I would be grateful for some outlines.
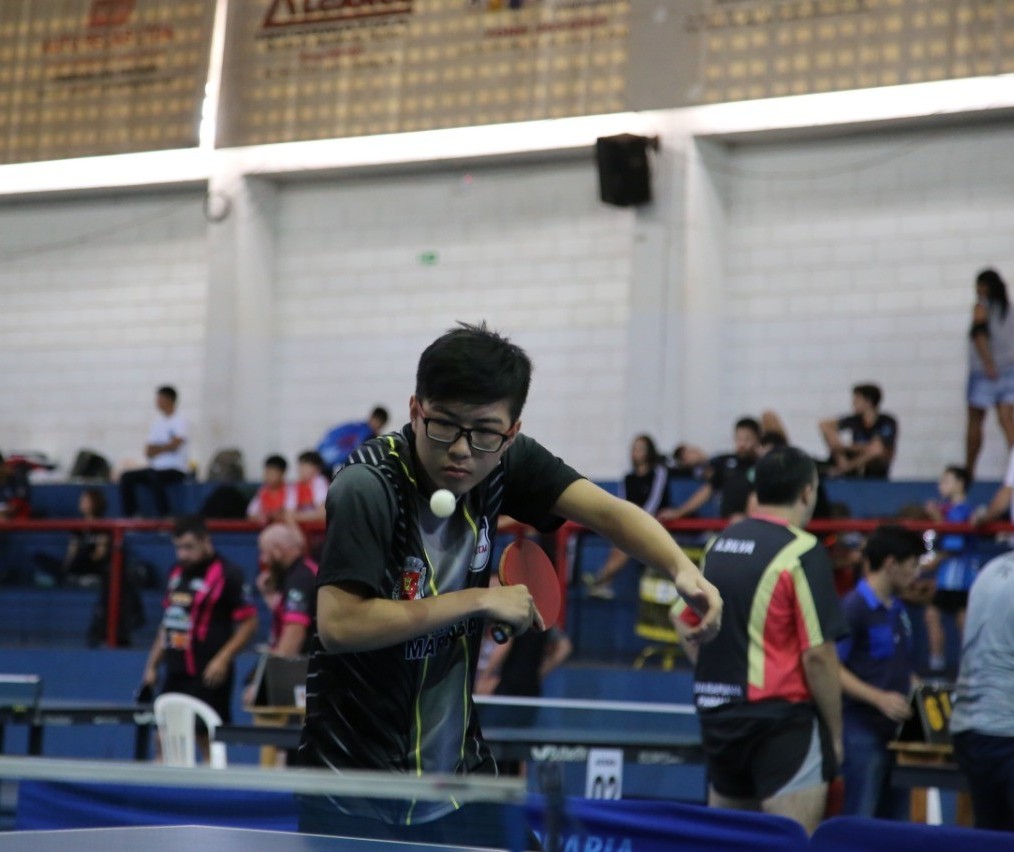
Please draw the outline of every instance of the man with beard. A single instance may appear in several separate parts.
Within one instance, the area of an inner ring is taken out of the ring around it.
[[[209,704],[227,724],[231,719],[231,699],[235,658],[252,639],[257,629],[257,617],[242,570],[217,554],[203,519],[197,515],[178,518],[172,531],[177,563],[170,571],[164,603],[163,619],[148,657],[143,676],[143,686],[151,689],[156,685],[160,664],[165,663],[166,675],[159,694],[175,692],[188,694]],[[198,744],[206,760],[210,752],[207,731],[198,725]]]

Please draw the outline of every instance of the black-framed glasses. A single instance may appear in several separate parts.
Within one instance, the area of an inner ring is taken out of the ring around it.
[[[438,418],[423,417],[425,432],[428,438],[438,443],[453,444],[464,434],[471,448],[479,452],[492,453],[499,451],[510,436],[491,430],[476,428],[465,428],[456,423]]]

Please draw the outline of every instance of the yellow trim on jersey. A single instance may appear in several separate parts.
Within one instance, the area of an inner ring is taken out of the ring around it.
[[[747,672],[749,686],[763,689],[765,672],[764,633],[768,612],[775,587],[784,572],[789,570],[798,593],[801,581],[807,592],[806,600],[800,600],[808,632],[811,628],[811,618],[816,622],[816,614],[809,588],[801,572],[800,556],[814,547],[816,540],[814,536],[790,525],[787,529],[795,535],[795,539],[783,547],[768,564],[758,584],[752,603],[748,625],[748,661]],[[817,627],[819,633],[819,621]]]
[[[390,450],[390,456],[397,459],[406,477],[412,484],[418,488],[417,482],[410,469],[398,452],[396,443],[393,437],[389,435],[384,437],[388,442]]]
[[[478,542],[478,527],[475,521],[471,516],[466,505],[465,506],[463,501],[462,507],[463,509],[463,515],[465,519],[472,531],[475,544],[476,546]],[[474,557],[474,546],[473,548],[473,559]]]

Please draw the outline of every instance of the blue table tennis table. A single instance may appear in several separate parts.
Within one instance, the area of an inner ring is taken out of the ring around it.
[[[0,852],[178,852],[182,850],[199,850],[203,852],[350,852],[354,850],[375,849],[379,852],[460,852],[478,847],[447,846],[335,837],[243,829],[196,826],[161,826],[14,832],[0,834]]]

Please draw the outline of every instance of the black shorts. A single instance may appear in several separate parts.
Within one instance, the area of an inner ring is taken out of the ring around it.
[[[215,710],[226,724],[231,723],[231,703],[234,678],[232,672],[223,683],[215,687],[208,687],[201,679],[182,674],[168,673],[160,693],[175,692],[183,693],[202,700]],[[198,730],[204,730],[203,723],[198,720]]]
[[[969,593],[968,591],[957,590],[937,589],[932,600],[933,605],[942,611],[950,613],[955,613],[967,608]]]
[[[710,783],[716,792],[728,798],[763,800],[832,780],[837,769],[829,732],[813,706],[807,703],[763,702],[758,704],[722,709],[701,714],[701,729]]]

